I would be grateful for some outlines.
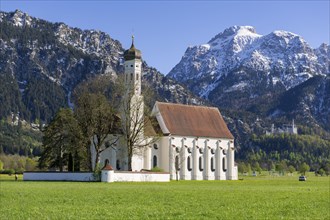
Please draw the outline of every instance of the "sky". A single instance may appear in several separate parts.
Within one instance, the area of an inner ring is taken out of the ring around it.
[[[178,63],[188,47],[206,43],[217,34],[234,25],[247,25],[255,27],[257,34],[266,35],[276,30],[286,30],[302,36],[312,48],[317,48],[323,43],[329,44],[330,33],[330,0],[280,1],[251,1],[247,0],[243,1],[234,0],[230,1],[187,1],[181,0],[138,1],[84,0],[59,0],[55,1],[45,0],[0,0],[0,11],[10,12],[18,9],[34,17],[53,22],[63,22],[72,27],[99,30],[107,33],[114,39],[119,40],[124,48],[129,48],[131,44],[131,35],[135,36],[135,46],[142,51],[143,59],[151,66],[166,74]]]

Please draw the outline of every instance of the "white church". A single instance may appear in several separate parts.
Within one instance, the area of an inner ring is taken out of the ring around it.
[[[148,144],[133,153],[131,162],[132,172],[145,172],[155,167],[161,168],[165,172],[169,173],[171,179],[192,180],[237,180],[238,176],[237,167],[234,160],[234,139],[218,109],[213,107],[197,106],[160,102],[156,102],[152,110],[151,116],[156,119],[159,135]],[[141,51],[134,47],[134,41],[132,41],[132,47],[124,52],[125,81],[128,89],[131,93],[130,100],[132,104],[130,109],[132,117],[143,118],[143,97],[141,93],[141,70],[142,64],[141,55]],[[101,166],[110,165],[116,172],[128,170],[127,146],[122,148],[124,141],[119,141],[114,146],[106,148],[100,155],[100,162]],[[147,132],[141,131],[140,135],[141,139],[145,139],[145,144],[152,138],[146,134]],[[92,152],[92,158],[96,154]],[[132,105],[140,102],[142,104]]]

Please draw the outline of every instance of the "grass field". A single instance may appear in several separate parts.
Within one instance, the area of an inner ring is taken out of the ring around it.
[[[240,219],[330,219],[330,178],[309,176],[307,182],[299,182],[297,175],[293,177],[244,177],[244,180],[232,181],[173,181],[169,183],[93,183],[71,182],[28,182],[18,181],[13,181],[14,177],[0,176],[0,219],[123,219]]]

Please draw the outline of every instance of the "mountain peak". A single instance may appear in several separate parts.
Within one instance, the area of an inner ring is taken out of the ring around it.
[[[281,37],[294,37],[298,36],[298,35],[288,31],[280,30],[276,30],[272,32],[274,35]]]
[[[239,26],[235,25],[226,29],[222,32],[218,34],[207,43],[211,43],[218,40],[219,39],[223,40],[243,37],[247,37],[256,38],[261,37],[261,35],[257,34],[255,28],[251,26]]]
[[[1,21],[2,20],[4,16],[9,16],[9,18],[14,26],[22,27],[26,25],[31,25],[32,19],[27,13],[23,12],[18,9],[17,8],[14,12],[8,13],[3,13],[2,17]]]
[[[232,33],[240,35],[247,34],[251,33],[256,34],[256,31],[254,27],[250,26],[239,26],[235,25],[235,26],[230,27],[224,30],[224,34],[225,32]]]

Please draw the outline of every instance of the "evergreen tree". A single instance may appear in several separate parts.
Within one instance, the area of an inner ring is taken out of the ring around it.
[[[71,109],[61,109],[56,115],[53,121],[46,127],[44,131],[43,144],[42,154],[39,161],[39,166],[43,168],[43,167],[54,168],[58,167],[62,172],[65,165],[67,165],[70,154],[74,154],[77,152],[82,152],[80,148],[81,144],[82,134],[78,123],[74,117]]]

